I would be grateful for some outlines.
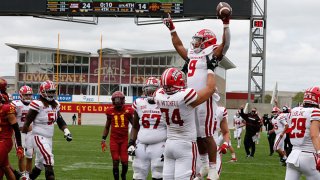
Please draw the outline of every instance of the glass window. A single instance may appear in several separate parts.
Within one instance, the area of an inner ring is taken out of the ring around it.
[[[81,56],[75,56],[75,64],[81,64]]]
[[[52,53],[46,53],[46,55],[47,63],[52,64],[53,62],[53,58]]]
[[[75,85],[74,88],[74,92],[72,93],[68,92],[70,95],[75,94],[75,95],[79,95],[81,91],[81,85]]]
[[[58,95],[59,94],[61,94],[62,95],[67,93],[67,85],[61,84],[59,86],[60,91],[59,89]]]
[[[162,74],[165,70],[167,68],[163,67],[160,67],[159,70],[159,75],[163,75]]]
[[[142,67],[138,68],[138,75],[144,75],[144,68],[140,68]]]
[[[53,62],[56,63],[57,63],[57,54],[55,52],[53,55]]]
[[[81,88],[81,90],[80,94],[82,94],[86,95],[87,93],[88,85],[82,85]]]
[[[68,63],[70,64],[74,64],[75,62],[75,56],[71,55],[68,55]]]
[[[88,74],[88,66],[82,66],[81,68],[82,70],[83,75],[84,74]]]
[[[34,63],[38,64],[40,61],[41,52],[33,51],[33,63]]]
[[[172,56],[167,56],[167,65],[173,65],[172,58]]]
[[[146,61],[145,59],[146,65],[152,65],[152,57],[146,57]]]
[[[145,74],[146,76],[150,76],[152,74],[151,69],[151,67],[145,67]]]
[[[60,66],[61,72],[62,73],[67,73],[68,71],[68,66]]]
[[[138,63],[139,61],[138,65],[144,65],[145,63],[145,59],[143,58],[139,58],[139,59]]]
[[[160,69],[156,67],[155,67],[153,68],[152,69],[152,75],[154,76],[158,76],[159,74],[158,70]]]
[[[137,65],[138,63],[138,58],[132,58],[132,65]]]
[[[77,66],[73,67],[75,68],[75,73],[77,74],[81,74],[81,66]]]
[[[89,64],[89,57],[82,57],[82,64]]]
[[[70,74],[74,74],[74,68],[75,70],[74,66],[68,66],[68,73]]]
[[[166,58],[167,57],[164,56],[160,57],[160,65],[166,65],[167,63],[166,62]]]
[[[132,75],[136,75],[137,73],[137,67],[131,67],[131,73]]]
[[[27,51],[26,54],[26,62],[32,62],[32,51]]]
[[[25,62],[26,58],[26,53],[24,52],[20,52],[19,55],[19,62]]]
[[[27,72],[27,68],[26,65],[19,65],[19,70],[17,71],[22,72]]]
[[[74,88],[76,89],[77,87],[80,91],[80,86],[78,85],[73,85],[69,84],[67,87],[67,91],[66,94],[70,94],[68,95],[73,94]]]
[[[60,58],[61,56],[60,63],[67,63],[68,59],[68,56],[65,54],[61,54]]]
[[[151,64],[155,65],[159,65],[159,57],[153,57],[152,61],[154,62]]]

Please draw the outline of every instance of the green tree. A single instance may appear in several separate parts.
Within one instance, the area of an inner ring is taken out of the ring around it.
[[[292,102],[293,106],[297,106],[303,102],[304,92],[299,92],[292,98]]]
[[[264,99],[264,103],[270,103],[270,102],[272,98],[272,96],[268,94],[266,95],[265,95]]]

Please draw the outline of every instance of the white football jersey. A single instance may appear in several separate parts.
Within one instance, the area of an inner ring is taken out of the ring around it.
[[[170,95],[166,94],[164,90],[161,88],[156,91],[155,100],[162,114],[161,119],[166,122],[167,126],[167,139],[178,140],[192,141],[196,141],[196,135],[197,137],[196,131],[195,112],[194,108],[189,105],[196,100],[198,95],[195,90],[191,88],[183,89],[174,94]]]
[[[234,124],[236,129],[241,128],[242,122],[243,120],[240,115],[238,118],[235,114],[233,118]]]
[[[17,112],[16,119],[19,126],[19,128],[23,127],[24,123],[26,119],[26,116],[30,108],[29,109],[29,105],[25,105],[21,100],[14,100],[16,101],[12,101],[12,105],[16,108],[16,114]]]
[[[60,105],[58,101],[56,101],[58,105],[57,106],[54,110],[50,104],[48,107],[45,107],[43,103],[42,102],[38,100],[34,100],[29,104],[30,109],[37,111],[38,113],[36,117],[33,122],[33,130],[32,134],[36,135],[40,135],[45,137],[50,138],[53,136],[54,130],[54,122],[56,122],[57,118],[57,114],[60,109]]]
[[[279,134],[283,132],[286,124],[289,124],[287,123],[288,117],[288,113],[283,113],[279,114],[276,118],[272,118],[272,122],[271,120],[272,123],[276,134]]]
[[[228,121],[228,115],[227,111],[225,107],[220,107],[220,106],[216,109],[215,113],[214,130],[214,135],[213,135],[215,142],[218,142],[219,140],[219,133],[221,129],[220,126],[221,122],[225,117]]]
[[[154,144],[165,141],[167,136],[166,126],[166,122],[162,119],[161,118],[161,113],[159,107],[155,104],[150,104],[147,99],[148,98],[139,98],[134,101],[134,102],[132,106],[133,108],[137,113],[140,119],[139,118],[139,123],[140,127],[137,138],[138,141],[144,144]]]
[[[292,131],[290,133],[290,139],[292,146],[293,144],[293,149],[298,149],[304,151],[314,152],[315,150],[313,146],[312,141],[310,135],[310,129],[311,121],[315,120],[318,121],[320,120],[320,109],[316,108],[310,108],[296,107],[291,110],[290,117],[291,127]]]
[[[198,91],[203,88],[206,87],[207,77],[207,59],[206,55],[207,56],[211,59],[213,55],[213,51],[217,46],[212,45],[203,50],[199,53],[195,53],[192,49],[188,49],[188,57],[190,61],[188,65],[187,82],[188,87],[192,88]]]

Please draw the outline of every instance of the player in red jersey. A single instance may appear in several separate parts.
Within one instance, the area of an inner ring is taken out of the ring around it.
[[[8,97],[6,94],[1,93],[0,96],[0,178],[1,180],[5,174],[8,180],[12,180],[16,179],[14,174],[10,166],[9,159],[8,155],[11,150],[13,145],[12,138],[13,132],[15,132],[15,134],[17,145],[17,155],[19,159],[23,159],[24,153],[22,146],[21,139],[21,135],[18,124],[17,125],[15,114],[16,113],[15,108],[11,105],[9,104]],[[3,83],[2,82],[4,79],[0,78],[0,87]],[[5,90],[3,91],[0,92],[5,92]]]
[[[111,126],[110,141],[110,149],[113,161],[113,175],[115,180],[119,180],[119,160],[121,160],[122,167],[121,178],[122,180],[126,180],[126,176],[128,168],[128,154],[127,150],[128,146],[128,128],[129,122],[132,123],[133,115],[133,108],[124,106],[125,102],[125,97],[123,93],[119,91],[117,91],[112,94],[112,98],[113,107],[107,109],[106,116],[107,114],[107,119],[105,127],[102,135],[102,139],[101,144],[102,150],[104,153],[107,147],[106,144],[106,139],[109,133],[109,130]]]

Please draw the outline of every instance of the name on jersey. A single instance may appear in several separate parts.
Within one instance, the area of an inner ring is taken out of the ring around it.
[[[155,113],[153,114],[162,113],[158,110],[144,110],[141,112],[148,114],[152,114]]]
[[[201,59],[206,56],[190,56],[189,59]]]
[[[294,113],[293,111],[291,115],[294,116],[303,116],[304,112],[305,111],[294,111]]]
[[[176,101],[157,101],[157,105],[160,106],[171,106],[178,107],[178,102]]]

